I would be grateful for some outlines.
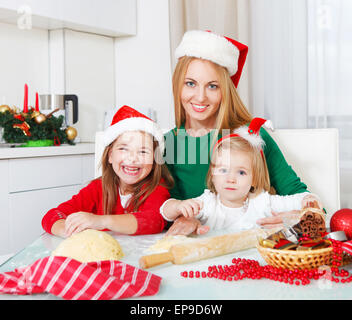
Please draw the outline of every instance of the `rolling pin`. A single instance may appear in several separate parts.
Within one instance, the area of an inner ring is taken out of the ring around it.
[[[258,242],[258,237],[265,238],[281,229],[276,228],[274,229],[252,229],[230,234],[200,239],[198,241],[190,242],[182,244],[178,244],[171,246],[168,252],[154,254],[143,256],[139,259],[139,264],[141,268],[145,269],[162,264],[170,262],[174,264],[183,264],[202,260],[228,254],[239,251],[255,247]]]

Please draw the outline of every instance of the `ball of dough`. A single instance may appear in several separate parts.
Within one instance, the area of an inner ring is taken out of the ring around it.
[[[52,252],[51,256],[60,256],[69,257],[84,263],[87,262],[93,262],[107,260],[120,260],[123,256],[122,249],[118,241],[106,232],[91,229],[87,229],[83,231],[73,235],[62,241],[56,249]]]

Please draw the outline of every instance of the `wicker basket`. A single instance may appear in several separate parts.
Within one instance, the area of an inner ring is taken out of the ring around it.
[[[263,258],[268,264],[278,268],[284,268],[292,270],[297,269],[315,269],[323,265],[331,265],[332,261],[332,247],[320,249],[305,251],[282,250],[267,248],[262,246],[258,243],[257,248]]]

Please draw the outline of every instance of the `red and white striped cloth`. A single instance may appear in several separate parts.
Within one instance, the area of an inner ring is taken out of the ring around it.
[[[158,292],[161,281],[161,277],[119,261],[109,260],[97,262],[83,263],[68,257],[50,256],[38,260],[29,266],[19,268],[11,272],[0,273],[0,293],[14,294],[23,295],[47,292],[68,300],[111,300],[142,296],[154,295]]]
[[[341,247],[342,251],[347,253],[351,255],[352,255],[352,242],[351,240],[349,241],[341,242]]]

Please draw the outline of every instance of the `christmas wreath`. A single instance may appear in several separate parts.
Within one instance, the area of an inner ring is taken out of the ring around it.
[[[29,109],[27,113],[15,111],[5,104],[0,107],[0,125],[3,129],[3,139],[8,143],[24,143],[28,146],[42,146],[53,145],[57,146],[66,143],[74,146],[75,133],[73,136],[71,131],[76,129],[70,127],[66,128],[63,128],[64,117],[61,114],[58,118],[51,114],[45,115],[32,108]]]

